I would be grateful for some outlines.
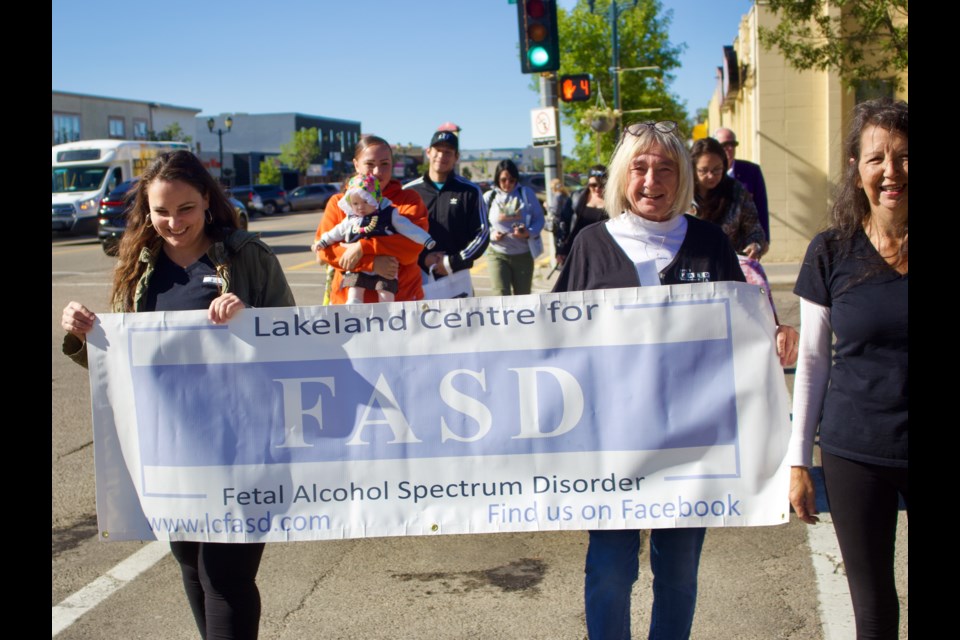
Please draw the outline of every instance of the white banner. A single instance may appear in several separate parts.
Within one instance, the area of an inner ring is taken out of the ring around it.
[[[341,306],[244,309],[227,325],[211,325],[203,311],[103,315],[88,340],[95,440],[98,520],[102,538],[113,540],[271,541],[548,530],[772,525],[788,522],[788,467],[783,460],[790,431],[786,385],[774,350],[774,322],[767,297],[758,286],[736,283],[700,283],[687,285],[568,293]]]

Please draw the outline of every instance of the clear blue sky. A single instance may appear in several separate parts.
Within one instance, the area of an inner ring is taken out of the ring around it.
[[[530,144],[530,109],[539,107],[539,95],[529,89],[530,76],[520,73],[516,6],[505,0],[277,0],[167,0],[163,3],[122,0],[52,0],[52,90],[167,103],[201,109],[203,114],[296,112],[361,121],[364,133],[376,133],[395,143],[427,144],[434,128],[448,120],[462,126],[461,148],[522,147]],[[722,64],[722,46],[733,42],[741,16],[749,10],[754,0],[663,0],[664,8],[673,11],[669,40],[688,45],[670,90],[684,102],[690,114],[707,105],[715,86],[715,68]],[[560,0],[561,7],[573,7],[575,0]]]

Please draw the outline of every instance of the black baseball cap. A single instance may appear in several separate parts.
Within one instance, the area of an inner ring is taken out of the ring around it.
[[[448,131],[436,131],[433,135],[429,146],[432,147],[438,144],[446,144],[452,147],[456,151],[458,152],[458,137],[455,133]]]

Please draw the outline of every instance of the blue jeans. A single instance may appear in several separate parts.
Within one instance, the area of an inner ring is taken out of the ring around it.
[[[624,640],[630,638],[630,604],[632,587],[638,576],[640,543],[640,530],[591,530],[585,568],[585,604],[587,628],[590,640]],[[655,529],[650,532],[650,563],[653,576],[653,602],[649,635],[650,640],[681,640],[689,638],[696,605],[698,567],[706,528],[679,528],[675,529]]]

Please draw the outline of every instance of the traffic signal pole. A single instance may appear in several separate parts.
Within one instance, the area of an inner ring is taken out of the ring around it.
[[[553,206],[557,197],[550,186],[552,179],[559,176],[562,182],[562,160],[560,126],[557,122],[557,146],[547,146],[543,148],[545,193],[548,208]],[[559,114],[557,90],[557,78],[555,73],[550,72],[540,74],[540,85],[541,107],[546,108],[552,107],[557,109],[557,117],[559,121]]]

